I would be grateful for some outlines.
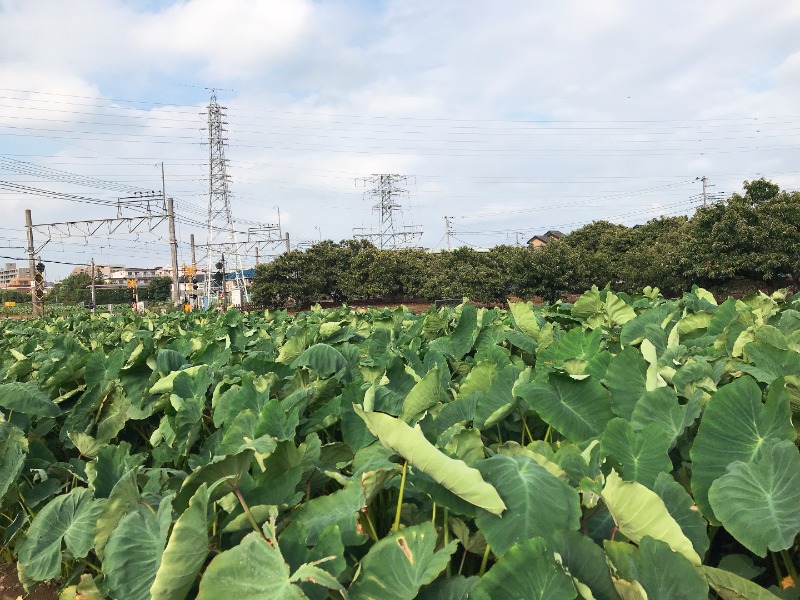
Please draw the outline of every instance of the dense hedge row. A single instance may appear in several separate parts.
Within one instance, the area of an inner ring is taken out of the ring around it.
[[[322,242],[305,251],[292,251],[267,264],[257,265],[253,293],[255,302],[270,305],[283,305],[289,297],[300,304],[328,298],[338,301],[365,299],[432,299],[465,296],[484,302],[504,301],[508,296],[556,298],[563,294],[610,282],[612,288],[627,291],[640,290],[646,285],[657,286],[666,293],[677,292],[696,284],[713,289],[728,288],[740,279],[770,285],[797,282],[800,275],[800,192],[787,192],[763,179],[744,183],[744,194],[735,194],[726,200],[697,210],[692,217],[663,217],[631,228],[602,221],[594,222],[541,249],[498,246],[484,253],[466,247],[436,255],[423,250],[382,251],[363,241]]]

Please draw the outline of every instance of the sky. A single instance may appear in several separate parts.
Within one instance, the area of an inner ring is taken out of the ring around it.
[[[599,218],[631,226],[662,215],[691,214],[702,202],[702,176],[707,178],[709,199],[741,190],[743,181],[765,176],[786,189],[800,189],[800,107],[800,3],[781,0],[634,1],[628,0],[369,1],[365,0],[81,0],[0,0],[0,253],[0,262],[25,256],[25,210],[30,208],[34,225],[140,214],[126,206],[118,213],[117,199],[161,188],[176,202],[179,264],[189,264],[189,235],[195,234],[198,261],[205,255],[209,193],[209,151],[206,113],[213,89],[225,111],[230,202],[239,241],[253,228],[279,224],[294,249],[321,239],[342,240],[379,224],[366,178],[374,174],[402,174],[395,223],[424,232],[412,243],[427,248],[446,248],[445,216],[450,224],[450,246],[488,247],[519,243],[552,229],[568,232]],[[145,267],[168,265],[169,249],[166,224],[128,234],[100,231],[89,237],[47,238],[45,227],[36,228],[34,243],[47,267],[47,279],[59,279],[87,261]],[[283,243],[261,247],[260,261],[280,253]],[[244,264],[255,263],[252,247],[242,246]]]

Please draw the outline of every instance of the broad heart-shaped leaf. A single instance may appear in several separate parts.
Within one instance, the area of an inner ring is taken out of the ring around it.
[[[579,494],[567,484],[551,474],[534,460],[524,455],[498,455],[479,461],[475,465],[487,481],[495,486],[507,508],[500,517],[484,511],[479,513],[475,522],[497,556],[501,556],[513,545],[536,536],[544,537],[560,529],[577,530],[580,526],[581,511]]]
[[[205,561],[208,553],[207,512],[209,496],[207,484],[202,484],[190,501],[189,506],[175,523],[153,583],[150,589],[152,600],[184,600]]]
[[[2,500],[11,485],[16,482],[22,469],[28,449],[28,441],[23,431],[7,421],[0,421],[0,502]]]
[[[35,382],[13,382],[0,385],[0,408],[28,415],[32,417],[48,417],[58,416],[61,412],[58,406],[45,393],[40,390]]]
[[[111,491],[97,520],[94,535],[94,551],[101,560],[104,558],[104,551],[108,540],[118,525],[123,516],[140,502],[141,498],[137,482],[138,468],[133,468],[118,480]]]
[[[124,516],[106,544],[102,569],[111,598],[115,600],[151,600],[150,588],[156,576],[161,560],[171,520],[171,497],[167,497],[162,500],[156,513],[148,506],[140,505]]]
[[[541,329],[532,308],[528,303],[522,302],[509,302],[509,307],[515,322],[517,328],[525,334],[535,339]]]
[[[412,600],[416,598],[421,586],[430,583],[445,569],[457,547],[457,542],[452,542],[436,552],[437,532],[430,521],[396,532],[378,541],[361,561],[361,572],[349,589],[350,600]]]
[[[466,578],[462,576],[455,576],[448,578],[438,580],[431,585],[422,590],[417,597],[418,600],[468,600],[472,591],[479,582],[479,578],[476,576]]]
[[[660,497],[669,513],[678,524],[685,535],[692,543],[695,550],[701,558],[705,556],[710,544],[707,529],[707,523],[695,505],[692,498],[682,485],[675,481],[670,473],[663,472],[659,475],[651,489]]]
[[[412,428],[402,421],[383,413],[365,412],[358,406],[354,406],[354,410],[366,423],[371,432],[376,435],[385,447],[406,459],[410,465],[428,475],[438,483],[461,498],[496,515],[501,514],[506,507],[494,487],[484,481],[479,471],[466,465],[463,461],[451,458],[433,446],[418,427]]]
[[[238,600],[260,600],[264,599],[287,600],[302,600],[308,598],[295,582],[275,540],[268,540],[255,533],[249,533],[240,544],[215,556],[204,572],[196,600],[218,600],[222,598],[230,598]]]
[[[658,424],[650,423],[640,431],[635,431],[629,422],[620,418],[615,418],[609,422],[603,435],[602,444],[603,450],[608,453],[620,469],[625,480],[630,481],[636,481],[651,488],[660,473],[672,471],[672,463],[668,455],[669,448],[672,440],[670,434],[662,429]]]
[[[306,367],[318,373],[322,378],[326,378],[339,372],[349,370],[349,363],[341,353],[335,348],[327,344],[322,343],[318,343],[305,350],[291,365],[293,368]]]
[[[61,572],[61,544],[63,540],[72,555],[77,558],[84,558],[91,549],[96,521],[103,505],[103,501],[93,499],[90,491],[85,488],[75,488],[69,493],[58,496],[48,503],[34,518],[19,549],[18,556],[21,570],[25,578],[34,581],[42,581],[59,578]]]
[[[342,542],[347,546],[363,544],[366,540],[366,536],[358,530],[358,519],[359,511],[365,506],[366,500],[361,480],[357,480],[350,483],[344,488],[335,492],[309,500],[290,513],[292,521],[304,527],[307,533],[307,541],[311,544],[316,544],[321,533],[328,527],[332,525],[337,525],[341,533]]]
[[[764,557],[769,549],[774,552],[790,548],[800,528],[800,453],[794,444],[788,441],[764,443],[756,461],[748,463],[738,461],[729,465],[727,473],[712,483],[709,493],[709,499],[716,515],[728,532],[755,554]]]
[[[621,532],[636,544],[647,535],[665,542],[674,550],[682,554],[693,564],[697,565],[701,564],[701,559],[690,541],[670,514],[659,496],[639,483],[623,481],[613,469],[607,480],[601,495]]]
[[[418,382],[414,386],[408,394],[403,402],[402,410],[400,414],[400,419],[410,424],[422,413],[439,402],[441,394],[440,378],[441,380],[440,370],[438,366],[433,368]]]
[[[293,523],[281,532],[279,544],[282,555],[292,571],[296,573],[305,563],[317,564],[335,580],[346,569],[345,550],[338,526],[334,525],[328,526],[317,536],[316,543],[309,547],[307,531],[300,523]],[[312,600],[323,600],[328,597],[328,590],[308,582],[304,582],[299,584],[302,591]]]
[[[461,305],[461,314],[457,326],[451,335],[438,338],[430,344],[429,349],[451,355],[455,359],[460,360],[472,349],[478,327],[477,326],[477,309],[473,304],[466,303]]]
[[[606,542],[606,552],[619,576],[630,581],[636,581],[645,589],[647,600],[700,600],[708,597],[708,587],[694,566],[685,557],[674,551],[665,543],[646,535],[639,543],[638,549],[632,545],[618,542]]]
[[[633,410],[630,421],[634,429],[642,430],[649,424],[655,424],[670,436],[671,444],[681,435],[685,428],[691,425],[701,413],[701,408],[698,399],[692,399],[686,405],[681,405],[674,389],[670,387],[660,387],[655,390],[646,392],[640,397]]]
[[[779,598],[767,590],[756,584],[735,574],[725,570],[702,565],[699,570],[700,573],[711,588],[725,600],[779,600]]]
[[[476,407],[474,423],[475,427],[482,430],[494,426],[514,410],[518,402],[513,393],[513,389],[524,369],[520,366],[511,364],[498,371],[489,389],[479,395]]]
[[[596,600],[619,600],[619,596],[615,590],[603,550],[588,536],[574,531],[558,530],[547,537],[547,543],[554,552],[559,555],[561,564],[568,570],[571,576],[591,589],[592,594]]]
[[[481,580],[470,596],[470,600],[498,600],[502,599],[549,600],[573,600],[578,597],[578,593],[570,576],[557,564],[553,553],[542,538],[536,537],[525,541],[513,547],[505,553]]]
[[[638,350],[632,347],[627,347],[613,358],[606,372],[606,382],[611,392],[611,403],[614,413],[618,416],[626,419],[630,419],[636,405],[641,396],[647,391],[647,377],[648,365]]]
[[[795,440],[796,432],[792,425],[790,407],[785,394],[775,393],[768,394],[766,403],[762,403],[762,392],[757,383],[747,375],[724,386],[710,398],[707,404],[690,454],[692,461],[692,489],[696,502],[709,522],[718,524],[718,520],[708,500],[708,492],[713,482],[724,474],[730,464],[736,461],[752,462],[766,441]]]
[[[237,485],[244,474],[248,471],[253,458],[253,451],[248,449],[234,455],[219,458],[206,465],[192,472],[184,481],[174,501],[174,507],[177,512],[181,512],[187,508],[191,498],[203,483],[210,485],[222,479],[229,479],[232,485]],[[214,491],[211,498],[212,502],[230,491],[230,487],[226,485],[220,485]]]
[[[535,382],[522,384],[517,387],[517,392],[542,419],[567,438],[578,443],[584,442],[601,435],[608,421],[614,417],[608,392],[596,381],[591,378],[581,381],[577,381],[565,375],[552,373],[547,383]]]

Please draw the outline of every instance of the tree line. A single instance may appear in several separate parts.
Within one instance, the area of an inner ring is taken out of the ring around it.
[[[44,302],[58,304],[85,304],[90,302],[91,298],[90,288],[91,276],[85,273],[76,273],[55,284],[53,289],[46,296]],[[170,277],[156,277],[149,280],[147,285],[138,287],[139,300],[155,302],[170,300],[172,281]],[[128,287],[106,288],[97,287],[95,291],[96,305],[113,304],[123,304],[131,302],[131,291]],[[98,274],[95,279],[96,285],[103,285],[105,282],[102,276]],[[30,301],[29,293],[26,300]]]
[[[501,245],[482,252],[464,247],[449,252],[433,253],[419,249],[381,250],[364,240],[322,241],[304,251],[294,250],[256,268],[252,292],[255,303],[280,307],[292,302],[302,305],[326,299],[337,301],[370,300],[402,301],[468,297],[479,302],[502,302],[510,296],[529,298],[537,296],[550,300],[597,285],[628,292],[640,291],[644,286],[658,286],[665,294],[678,294],[695,284],[723,292],[737,285],[754,288],[797,284],[800,280],[800,192],[782,191],[778,185],[763,179],[744,182],[744,192],[697,209],[693,216],[661,217],[631,228],[601,220],[593,222],[539,249]]]

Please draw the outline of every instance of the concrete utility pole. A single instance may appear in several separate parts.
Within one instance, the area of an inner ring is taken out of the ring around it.
[[[255,249],[255,264],[258,265],[259,263],[259,248],[256,244]]]
[[[91,280],[90,284],[91,294],[91,302],[92,306],[91,310],[92,314],[96,314],[96,304],[95,281],[95,262],[93,257],[91,260]]]
[[[35,266],[35,252],[33,238],[33,230],[31,210],[26,208],[25,212],[26,226],[28,247],[27,249],[29,261],[29,277],[34,278]],[[34,285],[31,286],[32,310],[33,317],[41,316],[41,307],[40,302],[36,297]]]
[[[195,244],[194,234],[190,234],[190,249],[192,266],[196,266]]]
[[[447,242],[447,247],[448,251],[451,250],[451,228],[450,221],[453,217],[444,216],[445,226],[445,235]]]
[[[703,191],[702,190],[703,200],[703,206],[705,207],[707,204],[707,179],[704,175],[701,179]]]
[[[290,253],[290,239],[289,232],[285,232],[285,245],[286,253]]]
[[[167,201],[169,232],[169,239],[171,252],[172,274],[172,303],[177,306],[179,302],[178,277],[178,262],[177,247],[178,245],[175,233],[175,223],[173,202],[173,198],[169,197]]]

